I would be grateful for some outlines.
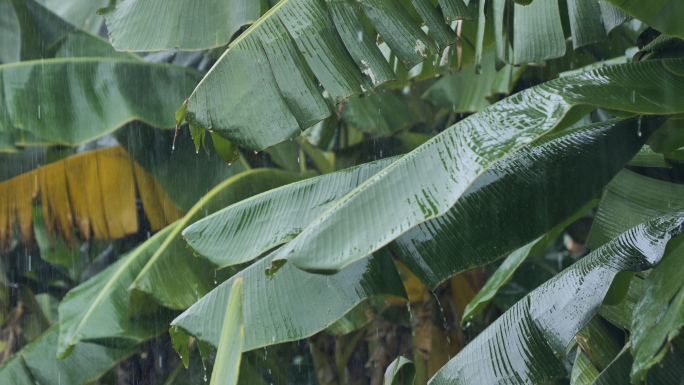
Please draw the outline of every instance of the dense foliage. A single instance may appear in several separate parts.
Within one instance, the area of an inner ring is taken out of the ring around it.
[[[684,7],[676,0],[171,0],[0,0],[0,384],[179,384],[209,382],[213,384],[679,384],[684,375],[684,234]]]

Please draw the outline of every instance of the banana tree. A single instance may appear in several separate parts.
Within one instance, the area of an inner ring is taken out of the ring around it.
[[[99,1],[83,6],[80,1],[0,0],[0,79],[2,176],[0,207],[2,358],[0,383],[135,382],[136,375],[166,383],[268,383],[373,384],[388,383],[673,383],[683,375],[681,245],[682,123],[684,78],[682,11],[675,0],[661,0],[649,5],[627,0],[361,0]]]

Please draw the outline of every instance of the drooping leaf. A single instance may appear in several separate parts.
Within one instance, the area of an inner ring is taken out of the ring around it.
[[[414,364],[409,360],[402,356],[400,356],[393,361],[386,369],[384,379],[384,385],[399,385],[400,372],[403,380],[400,384],[407,385],[412,385],[414,382],[415,374],[416,370]]]
[[[606,0],[610,3],[637,19],[668,35],[684,38],[684,26],[677,21],[684,18],[684,9],[682,9],[681,4],[678,0],[654,0],[647,3],[637,0]]]
[[[603,22],[601,5],[599,1],[589,0],[567,0],[568,11],[570,22],[570,26],[572,34],[573,48],[577,48],[607,39],[607,32]]]
[[[391,163],[393,159],[385,159],[299,182],[263,193],[236,203],[208,217],[194,223],[183,230],[183,237],[195,251],[219,266],[233,265],[251,260],[274,247],[293,239],[312,221],[322,212],[340,198]]]
[[[627,229],[637,224],[642,223],[650,219],[679,209],[684,208],[684,185],[662,181],[644,176],[628,170],[623,170],[609,184],[600,204],[587,243],[588,247],[593,249],[597,248]]]
[[[116,5],[99,11],[105,18],[110,38],[114,47],[120,51],[152,51],[180,49],[185,50],[200,50],[219,47],[228,44],[234,33],[242,26],[256,21],[260,15],[260,2],[252,0],[231,0],[227,1],[215,0],[211,1],[199,0],[185,1],[181,0],[165,1],[151,1],[134,0],[119,3]]]
[[[587,0],[567,0],[567,14],[564,7],[560,7],[558,1],[515,1],[516,5],[506,0],[493,0],[493,15],[496,31],[497,60],[517,65],[560,57],[566,54],[566,47],[562,19],[566,17],[570,20],[570,31],[572,35],[572,45],[576,48],[608,39],[608,34],[615,28],[629,19],[628,15],[604,0],[595,1]]]
[[[516,65],[536,61],[546,60],[563,56],[566,51],[565,40],[561,26],[561,20],[558,1],[534,1],[530,6],[522,6],[517,4],[513,5],[513,22],[515,27],[512,44],[513,48],[513,56],[511,62]],[[544,43],[540,44],[538,38],[530,38],[530,36],[545,37]]]
[[[684,242],[680,240],[679,245],[668,250],[661,263],[653,269],[645,279],[642,296],[637,303],[632,320],[631,339],[634,361],[631,372],[632,383],[640,383],[646,381],[649,369],[661,361],[671,348],[672,340],[680,334],[680,330],[684,327]]]
[[[245,351],[282,342],[298,340],[312,335],[330,326],[366,298],[377,296],[392,296],[406,298],[406,293],[392,261],[384,256],[367,258],[332,276],[324,276],[307,273],[287,264],[269,279],[263,272],[272,265],[272,254],[245,268],[240,274],[243,278],[243,312],[245,325],[249,325],[245,330]],[[233,278],[223,283],[171,322],[199,339],[213,346],[219,345],[221,327],[226,311],[232,283]]]
[[[437,42],[439,51],[443,51],[446,47],[454,43],[458,40],[458,36],[450,27],[450,26],[444,23],[444,17],[443,19],[429,0],[411,0],[411,2],[420,16],[425,22]]]
[[[119,146],[115,146],[78,154],[46,165],[0,183],[0,190],[7,199],[3,200],[0,209],[0,248],[7,246],[12,239],[13,224],[17,222],[22,241],[27,242],[32,240],[33,200],[40,194],[43,220],[49,237],[57,228],[68,244],[73,244],[75,236],[74,226],[78,231],[78,237],[85,240],[93,238],[101,240],[117,239],[138,231],[138,221],[136,207],[136,186],[152,230],[157,231],[183,215],[169,199],[153,177],[140,168]]]
[[[305,63],[336,104],[354,95],[369,94],[378,85],[397,77],[401,85],[411,77],[428,78],[450,70],[453,51],[443,57],[437,55],[440,50],[454,41],[453,28],[443,22],[472,17],[462,0],[440,0],[444,21],[437,18],[432,4],[423,0],[413,0],[417,5],[385,0],[363,0],[355,4],[350,0],[284,0],[279,2],[234,41],[188,99],[187,121],[213,131],[241,147],[257,151],[294,137],[330,114],[319,91],[313,86]],[[496,14],[497,20],[488,22],[466,24],[462,29],[460,56],[467,62],[474,61],[476,54],[493,42],[492,27],[498,23],[506,26],[514,48],[511,64],[523,64],[563,56],[566,48],[557,1],[541,1],[526,7],[515,5],[514,16],[504,21],[502,12]],[[364,15],[383,41],[380,48],[387,60],[379,52],[374,39],[361,21]],[[422,18],[438,42],[424,32],[417,22]],[[484,2],[477,11],[484,16]],[[470,2],[470,7],[476,7],[479,2]]]
[[[133,251],[97,275],[68,292],[59,306],[60,329],[57,356],[61,359],[69,355],[76,345],[83,341],[94,341],[108,339],[122,339],[124,344],[133,345],[160,333],[170,320],[169,314],[158,313],[151,317],[134,320],[129,317],[129,308],[131,301],[131,294],[127,289],[143,267],[174,227],[172,224],[156,234]]]
[[[189,224],[230,205],[265,191],[303,179],[308,176],[295,174],[273,169],[262,168],[247,171],[232,177],[221,183],[210,191],[192,207],[184,217],[172,225],[173,229],[168,234],[131,285],[132,289],[140,290],[151,295],[164,306],[174,309],[186,309],[209,292],[225,279],[229,271],[217,271],[215,266],[207,260],[193,256],[193,251],[187,247],[181,237],[182,230]]]
[[[582,329],[595,314],[608,289],[613,277],[620,271],[641,271],[652,267],[660,261],[670,238],[681,233],[684,217],[681,211],[634,227],[573,265],[528,295],[487,328],[436,374],[430,381],[430,385],[451,384],[468,384],[473,382],[518,384],[543,383],[553,379],[565,376],[565,369],[555,354],[564,352],[566,346],[578,331]],[[473,359],[478,359],[479,365],[472,365]],[[517,352],[513,356],[506,352]]]
[[[558,79],[519,93],[463,120],[397,161],[350,193],[325,212],[294,240],[279,250],[276,259],[286,259],[303,269],[321,272],[334,272],[378,249],[417,225],[446,213],[464,194],[470,185],[494,165],[552,130],[559,130],[576,120],[587,111],[587,105],[652,114],[668,114],[684,110],[684,103],[674,96],[684,83],[684,60],[668,59],[619,65]],[[380,212],[385,219],[379,223],[360,220],[358,216]],[[652,82],[664,85],[668,91],[653,92]],[[394,193],[381,201],[374,199],[390,189]],[[516,247],[519,247],[535,238],[537,234]],[[631,140],[640,141],[639,132]],[[600,87],[596,82],[596,77],[602,79]],[[402,189],[392,188],[400,182]],[[646,74],[652,78],[648,81],[643,80]]]
[[[427,59],[439,51],[432,38],[428,36],[397,1],[375,0],[359,0],[366,14],[381,37],[404,66],[408,70]]]
[[[233,280],[224,321],[221,330],[221,335],[210,383],[212,385],[234,385],[238,383],[239,370],[245,336],[245,329],[243,317],[242,290],[243,278],[240,276]]]
[[[374,27],[406,66],[412,67],[437,52],[437,48],[398,2],[367,0],[361,2],[362,10],[350,1],[284,0],[277,4],[249,29],[236,39],[188,100],[187,120],[208,129],[249,150],[260,150],[290,138],[330,115],[324,100],[314,85],[305,66],[305,62],[336,104],[354,95],[370,93],[371,89],[395,77],[376,44],[375,39],[360,22],[358,13],[363,12],[371,21]]]
[[[13,135],[14,145],[37,145],[49,143],[71,145],[81,144],[109,133],[131,120],[141,120],[156,127],[174,127],[172,106],[178,105],[200,80],[199,73],[188,69],[166,65],[125,60],[90,58],[66,58],[24,62],[0,66],[0,87],[4,96],[0,96],[0,133]]]

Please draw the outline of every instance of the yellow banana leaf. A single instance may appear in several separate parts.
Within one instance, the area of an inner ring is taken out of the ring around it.
[[[26,243],[33,240],[32,209],[35,199],[39,196],[46,228],[51,237],[56,228],[66,241],[71,244],[76,236],[86,241],[92,237],[106,241],[119,238],[138,231],[138,222],[136,206],[136,188],[152,230],[159,230],[184,215],[165,193],[155,179],[139,165],[119,146],[115,146],[82,153],[43,166],[0,183],[0,251],[7,250],[14,237],[15,222],[22,242]]]

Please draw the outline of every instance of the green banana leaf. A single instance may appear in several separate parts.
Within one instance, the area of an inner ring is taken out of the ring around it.
[[[492,10],[496,33],[497,60],[516,65],[561,57],[566,54],[566,46],[562,20],[567,17],[570,23],[573,47],[577,48],[609,39],[608,34],[616,27],[630,19],[629,16],[605,0],[594,1],[582,0],[567,0],[567,10],[556,1],[530,1],[513,3],[506,0],[493,0]]]
[[[406,385],[413,385],[416,372],[413,362],[400,355],[386,368],[383,385],[399,385],[399,375],[402,374],[402,380],[401,384]]]
[[[631,372],[632,383],[641,383],[647,380],[647,371],[661,361],[671,348],[674,338],[679,335],[684,323],[684,239],[678,239],[679,244],[666,254],[660,264],[655,267],[645,279],[642,296],[637,303],[632,320],[631,336],[632,352],[634,356],[634,362]]]
[[[433,25],[432,36],[439,38],[439,43],[425,33],[400,2],[383,0],[363,0],[355,4],[350,0],[283,0],[278,3],[233,42],[181,108],[188,111],[180,114],[189,122],[217,134],[246,149],[257,151],[294,137],[328,116],[330,112],[308,71],[307,66],[336,104],[354,95],[367,95],[380,84],[393,79],[406,77],[395,67],[396,76],[376,44],[373,37],[360,21],[364,14],[382,38],[386,55],[396,58],[408,70],[424,62],[428,64],[418,72],[428,72],[431,77],[450,68],[447,60],[444,69],[434,68],[430,58],[438,54],[441,48],[454,40],[447,28],[434,27],[444,20],[436,20],[433,5],[414,1],[428,26]],[[512,65],[564,56],[565,44],[557,1],[543,1],[524,8],[516,5],[515,17],[505,21],[509,28],[517,27],[515,35]],[[467,45],[474,50],[477,61],[484,45],[485,24],[483,20]],[[460,0],[441,0],[442,10],[446,10],[445,3],[459,9],[464,3]],[[450,12],[444,12],[444,19],[454,19]],[[584,23],[576,28],[585,28],[589,24]],[[435,62],[442,66],[439,56]],[[484,6],[479,13],[484,16]]]
[[[122,344],[132,345],[139,343],[160,333],[173,317],[158,311],[153,317],[145,317],[141,319],[131,319],[128,314],[131,303],[131,294],[127,289],[164,240],[174,228],[173,224],[163,229],[130,253],[97,275],[68,292],[59,306],[60,329],[57,356],[62,359],[69,355],[76,345],[82,341],[94,341],[108,339],[120,339]]]
[[[628,170],[622,170],[609,184],[600,204],[592,226],[587,245],[590,249],[596,249],[627,229],[637,224],[642,223],[652,218],[670,212],[684,208],[684,185],[667,182],[644,176]]]
[[[190,0],[158,0],[154,1],[129,0],[98,11],[104,16],[112,44],[118,51],[154,51],[179,49],[184,50],[201,50],[220,47],[229,43],[233,34],[245,25],[251,24],[259,18],[261,10],[261,2],[253,0]]]
[[[265,191],[304,179],[309,175],[300,175],[274,169],[263,168],[250,170],[231,177],[211,190],[190,209],[184,217],[172,225],[173,227],[129,287],[149,294],[163,305],[172,309],[187,309],[233,273],[229,270],[217,271],[216,266],[204,259],[194,257],[191,249],[187,248],[180,236],[185,226],[209,215],[220,209]]]
[[[134,353],[136,349],[128,347],[123,348],[107,347],[91,343],[82,343],[75,347],[73,353],[63,360],[58,360],[55,353],[57,349],[59,328],[56,324],[34,340],[17,353],[0,368],[0,384],[7,384],[18,385],[38,383],[42,385],[53,385],[70,384],[79,385],[95,381],[114,365]]]
[[[245,336],[245,329],[243,317],[242,292],[243,277],[237,277],[233,282],[223,325],[221,329],[221,335],[213,371],[212,373],[210,385],[234,385],[238,383],[239,370]]]
[[[183,230],[183,236],[193,250],[220,267],[234,265],[251,260],[271,249],[294,238],[323,211],[354,188],[393,162],[394,158],[377,161],[274,189],[238,202],[203,219],[194,223]]]
[[[391,259],[384,256],[367,258],[332,276],[309,274],[290,265],[285,266],[270,278],[263,273],[272,265],[272,254],[256,262],[240,272],[243,279],[243,311],[246,328],[244,352],[261,347],[305,338],[325,329],[341,318],[366,298],[377,296],[391,296],[407,298],[402,282]],[[225,315],[233,278],[219,286],[175,319],[172,323],[202,341],[213,346],[219,346],[221,326]]]
[[[613,66],[558,79],[521,92],[461,121],[382,171],[337,202],[312,223],[294,240],[279,250],[275,260],[286,259],[304,270],[330,273],[341,269],[375,251],[421,223],[445,214],[466,192],[469,186],[479,180],[482,174],[508,156],[533,143],[540,137],[554,130],[559,131],[585,115],[590,106],[648,114],[672,114],[684,109],[684,103],[674,95],[684,89],[684,59],[667,59]],[[384,220],[377,223],[360,220],[361,215],[376,216],[372,213],[382,213]],[[648,129],[640,130],[640,124],[631,140],[637,141],[651,133]],[[666,91],[652,88],[653,82],[662,85]],[[541,234],[537,234],[513,248],[521,246]],[[655,123],[647,119],[645,126]],[[387,198],[378,201],[379,195]],[[388,197],[386,191],[394,192]],[[600,86],[595,79],[601,79]]]
[[[684,10],[681,6],[681,2],[677,0],[654,0],[647,2],[636,0],[606,0],[631,16],[668,35],[684,38],[684,26],[679,22],[684,16]]]
[[[0,65],[0,103],[3,107],[0,113],[0,134],[13,135],[14,145],[33,145],[50,143],[70,145],[76,145],[95,139],[113,131],[131,120],[140,120],[157,127],[170,127],[174,126],[172,106],[183,100],[183,95],[193,88],[201,75],[197,72],[179,67],[126,60],[65,58]]]
[[[651,268],[660,261],[670,238],[681,233],[684,220],[682,211],[654,219],[631,229],[581,260],[529,294],[487,328],[439,371],[430,381],[430,385],[484,383],[499,383],[516,384],[543,383],[566,375],[566,370],[555,353],[563,353],[568,343],[593,317],[608,290],[613,277],[621,271],[641,271]],[[478,365],[472,365],[474,359],[478,359]]]

